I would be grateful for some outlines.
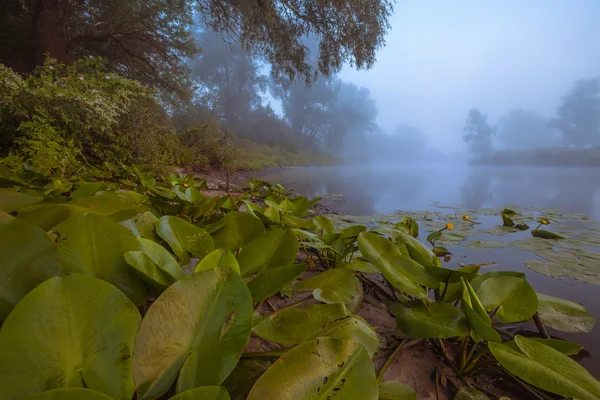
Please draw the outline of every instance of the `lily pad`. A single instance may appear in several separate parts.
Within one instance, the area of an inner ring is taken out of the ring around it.
[[[403,304],[395,303],[387,303],[388,307],[393,314],[395,314],[398,327],[406,336],[413,338],[438,338],[463,337],[468,334],[467,320],[463,312],[459,309],[447,303],[437,302],[432,303],[427,307],[421,302],[411,302]]]
[[[379,400],[417,400],[417,395],[414,389],[408,385],[401,383],[397,381],[388,381],[379,384]]]
[[[581,304],[551,296],[539,293],[537,293],[538,301],[538,311],[540,318],[547,326],[563,332],[583,332],[587,333],[591,331],[595,324],[595,318],[587,312]]]
[[[230,400],[230,397],[227,391],[224,387],[214,386],[203,386],[183,392],[171,398],[171,400]]]
[[[512,246],[522,250],[534,252],[545,250],[552,250],[553,244],[547,240],[539,238],[530,238],[530,239],[514,241],[510,243]]]
[[[261,270],[292,264],[297,256],[299,244],[295,234],[289,230],[284,230],[280,228],[276,228],[264,235],[259,236],[243,247],[238,257],[242,276],[249,276]]]
[[[59,388],[34,394],[25,398],[25,400],[114,400],[113,398],[97,391],[85,388]]]
[[[296,308],[273,313],[253,328],[254,333],[263,338],[285,346],[298,344],[319,337],[327,336],[345,340],[352,340],[362,344],[371,356],[376,352],[378,344],[378,339],[372,327],[361,318],[350,313],[343,304],[316,304],[302,308]]]
[[[216,248],[226,248],[233,251],[240,247],[242,247],[258,237],[264,235],[265,229],[261,221],[257,218],[249,214],[235,211],[227,213],[223,218],[224,226],[212,234]],[[264,214],[267,215],[268,208]]]
[[[480,250],[493,249],[504,248],[509,247],[509,244],[503,242],[486,240],[472,240],[463,245],[464,248],[471,249]]]
[[[523,278],[511,276],[497,276],[484,280],[477,291],[477,295],[485,309],[489,311],[498,307],[497,316],[500,321],[506,323],[517,322],[526,320],[534,315],[537,310],[538,304],[536,293],[528,282]]]
[[[593,400],[600,398],[600,383],[587,371],[575,361],[558,351],[535,340],[516,335],[515,341],[521,351],[517,351],[504,344],[490,343],[489,348],[496,359],[510,372],[530,384],[553,393],[568,397],[580,399]]]
[[[489,398],[483,393],[475,388],[463,386],[460,389],[456,395],[455,394],[454,400],[489,400]]]
[[[55,245],[45,232],[33,225],[15,218],[4,212],[0,211],[0,254],[0,278],[0,321],[4,320],[21,299],[42,282],[60,273],[58,253]]]
[[[191,254],[199,258],[203,258],[215,248],[213,240],[208,232],[180,218],[173,216],[163,216],[157,222],[155,228],[158,235],[169,244],[170,247],[184,265],[189,263]]]
[[[253,312],[251,296],[243,279],[230,267],[219,267],[199,272],[175,282],[151,306],[140,327],[136,340],[133,358],[133,372],[139,398],[155,399],[164,394],[177,378],[177,391],[181,392],[200,386],[220,385],[234,368],[249,338],[252,326]]]
[[[290,400],[325,400],[334,396],[336,400],[378,400],[378,391],[374,368],[368,353],[363,346],[356,342],[325,337],[306,342],[289,351],[279,358],[258,380],[248,395],[247,400],[263,400],[267,399]]]
[[[214,268],[219,267],[226,266],[231,268],[238,273],[240,273],[240,268],[238,262],[233,254],[230,250],[221,248],[213,251],[207,255],[199,262],[194,271],[195,273],[200,271]]]
[[[306,269],[306,264],[292,264],[292,265],[268,269],[261,272],[247,284],[251,293],[253,301],[255,304],[272,296],[290,284],[300,276]]]
[[[42,201],[42,197],[32,196],[26,193],[19,192],[15,189],[11,188],[0,188],[0,209],[7,213],[11,213],[27,206],[33,205],[38,203]]]
[[[320,301],[326,303],[337,303],[348,304],[355,300],[359,293],[361,282],[354,276],[355,272],[342,268],[334,268],[318,274],[308,279],[297,282],[291,287],[295,291],[312,291],[315,298]]]
[[[133,303],[113,285],[96,278],[79,274],[67,276],[58,276],[45,281],[23,298],[8,317],[0,330],[0,398],[8,400],[19,399],[34,393],[62,387],[84,387],[98,391],[116,399],[127,400],[132,398],[134,390],[132,375],[131,356],[135,338],[141,319],[139,312]]]

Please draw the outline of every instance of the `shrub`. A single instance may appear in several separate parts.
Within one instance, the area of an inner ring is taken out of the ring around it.
[[[71,173],[80,165],[90,165],[112,162],[134,163],[147,162],[154,168],[160,168],[175,161],[177,140],[174,133],[169,129],[167,116],[163,108],[156,102],[153,92],[136,81],[124,78],[116,74],[104,72],[104,60],[96,58],[84,58],[69,67],[48,58],[44,65],[25,77],[20,76],[5,66],[0,65],[0,151],[9,164],[24,161],[37,170],[47,173]]]

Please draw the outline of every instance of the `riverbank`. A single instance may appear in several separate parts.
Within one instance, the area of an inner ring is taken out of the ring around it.
[[[533,166],[566,167],[600,167],[600,146],[593,148],[580,149],[564,148],[542,148],[534,150],[498,150],[489,155],[478,157],[472,160],[473,165],[506,166]]]

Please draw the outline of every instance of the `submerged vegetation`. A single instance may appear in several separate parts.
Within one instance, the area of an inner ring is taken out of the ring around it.
[[[545,327],[568,332],[590,332],[595,319],[579,304],[536,292],[522,273],[507,271],[482,272],[477,264],[454,269],[445,267],[430,247],[418,239],[425,229],[436,247],[455,241],[477,226],[477,215],[436,218],[407,215],[362,225],[343,217],[318,215],[317,200],[292,195],[282,187],[253,179],[245,190],[219,194],[206,191],[206,181],[191,175],[156,176],[145,165],[94,170],[67,178],[23,170],[3,169],[0,193],[0,229],[6,239],[0,247],[2,259],[0,353],[0,397],[4,399],[195,399],[416,399],[416,391],[402,382],[385,378],[392,361],[411,346],[425,345],[443,359],[432,379],[438,398],[495,398],[525,393],[539,399],[559,398],[600,399],[600,383],[569,356],[581,352],[581,345],[549,337]],[[512,323],[534,320],[541,337],[527,337],[510,331]],[[396,326],[390,329],[369,322],[389,312],[395,316]],[[500,211],[515,223],[533,222],[515,210]],[[564,241],[570,239],[541,239],[532,235],[526,246]],[[519,232],[505,220],[501,231]],[[502,377],[513,386],[496,386]],[[553,222],[548,214],[540,223]]]

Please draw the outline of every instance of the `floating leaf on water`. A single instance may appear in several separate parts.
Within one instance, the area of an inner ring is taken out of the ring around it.
[[[484,240],[472,240],[463,245],[464,248],[471,249],[481,250],[492,249],[504,248],[509,247],[509,244],[501,242],[496,241]]]
[[[438,257],[444,257],[452,254],[447,248],[440,246],[435,246],[437,247],[433,247],[432,252]]]
[[[355,342],[324,337],[304,343],[287,352],[276,361],[258,380],[248,395],[247,400],[263,400],[267,399],[290,400],[309,400],[324,399],[335,396],[335,400],[378,400],[378,391],[374,367],[369,355],[362,345]],[[297,373],[302,370],[302,374]]]
[[[558,351],[535,340],[516,335],[515,341],[521,351],[517,351],[504,344],[493,343],[489,344],[490,351],[503,367],[513,374],[530,384],[553,393],[572,398],[592,400],[600,398],[600,383],[587,371],[575,361]]]
[[[362,344],[371,356],[376,352],[378,344],[378,339],[372,327],[361,318],[350,313],[343,304],[316,304],[301,308],[296,308],[275,312],[254,327],[253,331],[256,335],[284,346],[295,345],[319,337],[327,336],[345,340],[352,340]]]
[[[532,236],[540,238],[549,239],[564,239],[564,237],[556,233],[545,230],[535,229],[537,230],[535,230],[531,232]]]
[[[476,230],[477,234],[486,234],[494,236],[502,236],[517,232],[521,231],[520,230],[514,227],[509,227],[501,225],[495,225],[494,227],[486,229]]]
[[[501,213],[501,214],[503,222],[503,225],[507,227],[513,227],[515,224],[513,220],[504,212]]]
[[[591,331],[595,324],[595,318],[591,314],[587,313],[585,309],[581,304],[551,296],[539,293],[537,293],[538,301],[538,312],[542,321],[548,326],[557,330],[564,332],[583,332],[587,333]]]
[[[414,389],[408,385],[401,383],[397,381],[388,381],[379,384],[379,400],[417,400],[417,395]]]
[[[521,250],[536,252],[542,250],[552,250],[553,244],[548,241],[544,239],[538,238],[529,238],[524,240],[517,240],[510,243],[510,245],[517,248]]]
[[[559,277],[566,276],[565,269],[561,264],[555,262],[542,260],[531,260],[524,263],[530,269],[537,272],[548,276],[555,277]]]

